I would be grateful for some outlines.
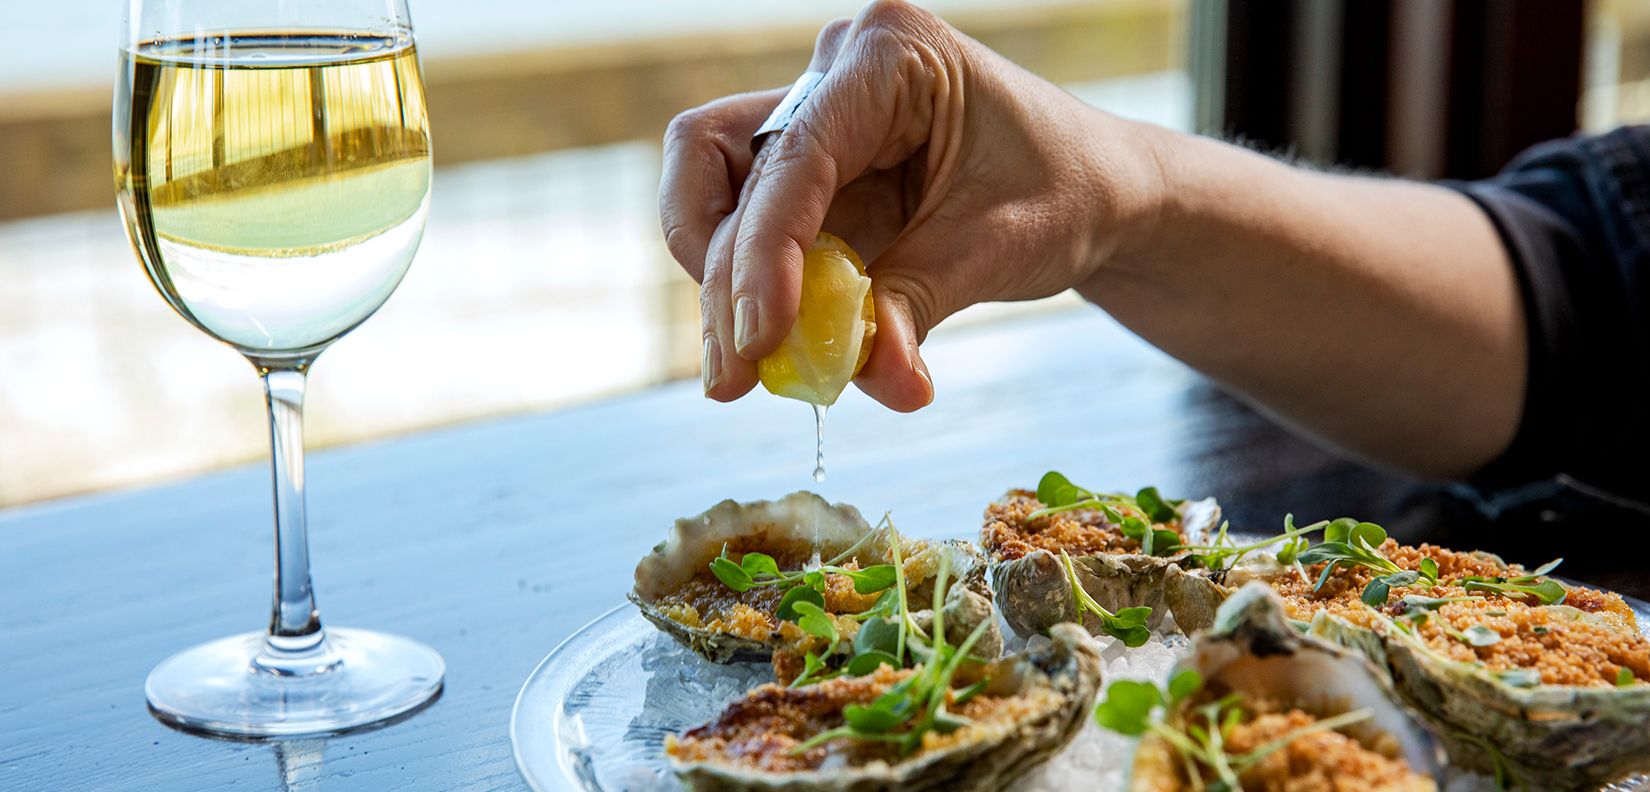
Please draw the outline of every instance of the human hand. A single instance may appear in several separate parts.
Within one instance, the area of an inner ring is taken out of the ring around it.
[[[935,323],[976,302],[1026,300],[1050,296],[1085,281],[1106,258],[1131,243],[1126,232],[1150,217],[1159,176],[1147,129],[1089,108],[1057,87],[1021,69],[926,12],[898,0],[877,0],[852,20],[837,20],[821,31],[810,70],[827,74],[789,126],[752,157],[750,138],[785,94],[785,89],[729,97],[677,116],[665,137],[660,216],[669,250],[702,286],[705,394],[723,402],[742,396],[757,383],[755,361],[778,347],[796,319],[804,252],[822,229],[845,239],[869,263],[877,320],[874,348],[856,382],[864,392],[897,411],[916,410],[933,400],[933,385],[917,348]]]

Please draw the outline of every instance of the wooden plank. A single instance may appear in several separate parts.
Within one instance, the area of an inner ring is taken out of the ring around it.
[[[723,95],[789,84],[808,62],[816,30],[810,27],[736,34],[646,41],[432,61],[425,68],[436,164],[449,164],[638,139],[658,139],[673,115]],[[1061,84],[1163,70],[1179,62],[1182,0],[1089,0],[1048,6],[975,12],[953,19],[959,28],[1033,71]],[[0,219],[108,206],[113,201],[109,91],[94,90],[6,96],[0,108]]]

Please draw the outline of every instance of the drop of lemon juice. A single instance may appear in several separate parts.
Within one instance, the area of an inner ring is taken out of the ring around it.
[[[823,442],[824,444],[824,419],[828,407],[820,405],[813,405],[816,421],[816,467],[812,475],[815,482],[822,482],[825,478]]]

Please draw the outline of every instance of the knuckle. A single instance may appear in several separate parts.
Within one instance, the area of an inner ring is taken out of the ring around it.
[[[939,296],[933,288],[923,280],[904,276],[892,274],[885,276],[885,286],[891,298],[903,305],[910,318],[914,335],[920,344],[925,339],[927,333],[943,315]]]
[[[873,0],[861,12],[858,18],[860,26],[867,29],[884,29],[898,31],[909,31],[920,27],[926,20],[926,13],[904,0]]]
[[[715,133],[716,123],[711,113],[705,106],[680,113],[671,120],[667,127],[664,138],[666,146],[683,144],[710,137]]]

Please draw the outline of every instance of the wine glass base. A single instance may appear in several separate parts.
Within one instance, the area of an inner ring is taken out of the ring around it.
[[[248,737],[276,737],[323,734],[365,726],[406,713],[428,702],[441,691],[446,666],[440,656],[425,644],[400,636],[358,629],[327,628],[327,660],[308,673],[292,676],[275,673],[259,662],[260,653],[267,655],[265,632],[246,633],[196,646],[165,659],[149,675],[145,687],[148,704],[157,718],[183,728],[215,734]]]

